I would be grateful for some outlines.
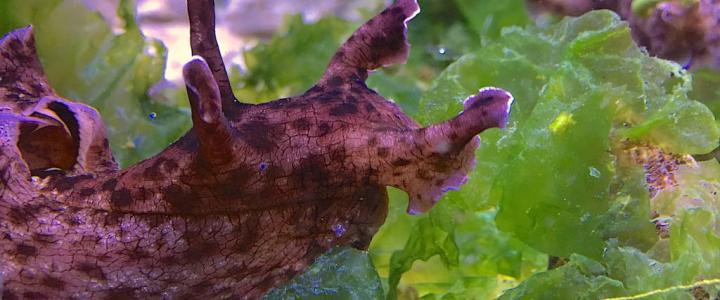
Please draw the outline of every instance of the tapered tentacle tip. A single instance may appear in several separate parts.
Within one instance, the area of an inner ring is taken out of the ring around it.
[[[478,93],[467,98],[464,102],[464,113],[470,113],[477,117],[476,122],[480,122],[489,128],[497,127],[502,128],[506,127],[514,99],[513,95],[504,89],[492,87],[481,88]]]
[[[218,85],[208,64],[203,57],[195,55],[183,66],[183,75],[188,91],[191,104],[193,110],[193,114],[197,114],[204,123],[214,123],[219,121],[222,117],[222,108],[220,92]]]
[[[187,85],[193,89],[197,90],[196,84],[199,80],[208,78],[200,78],[206,74],[204,73],[209,73],[212,75],[206,60],[202,57],[198,55],[194,55],[183,67],[183,77]]]
[[[397,0],[390,6],[361,26],[341,47],[332,59],[324,76],[320,83],[330,80],[337,81],[336,78],[345,79],[366,79],[367,71],[395,64],[401,64],[406,62],[409,54],[410,47],[407,36],[407,23],[420,12],[420,8],[416,0]]]

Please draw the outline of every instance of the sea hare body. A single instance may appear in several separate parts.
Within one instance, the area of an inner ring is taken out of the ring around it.
[[[410,195],[408,213],[428,211],[446,190],[460,187],[472,165],[479,131],[505,125],[513,97],[501,89],[487,87],[465,101],[465,110],[453,120],[422,128],[392,103],[365,86],[368,70],[405,61],[409,48],[405,38],[406,22],[420,10],[415,0],[399,0],[356,31],[334,56],[321,80],[304,94],[259,105],[239,104],[234,98],[214,39],[213,1],[188,0],[194,56],[183,70],[192,109],[193,129],[158,155],[123,170],[117,170],[99,114],[88,106],[59,98],[49,87],[35,53],[31,28],[17,30],[0,40],[0,272],[4,284],[3,299],[40,298],[218,298],[256,298],[305,269],[318,255],[339,244],[365,249],[385,218],[387,210],[386,185],[401,188]]]

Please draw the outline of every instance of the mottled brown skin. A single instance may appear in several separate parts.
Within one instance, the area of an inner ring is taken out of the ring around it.
[[[359,29],[335,55],[322,79],[304,94],[259,105],[239,104],[232,95],[214,37],[207,32],[215,20],[205,16],[212,1],[189,0],[193,50],[197,55],[183,68],[192,109],[193,129],[161,153],[124,170],[114,170],[101,119],[86,110],[91,108],[57,97],[49,88],[28,94],[30,105],[11,97],[24,88],[26,77],[47,84],[32,47],[31,30],[19,30],[4,38],[1,43],[24,43],[25,62],[0,45],[0,69],[10,64],[31,64],[13,81],[0,83],[0,103],[8,107],[0,113],[0,274],[4,284],[3,299],[117,299],[256,298],[305,269],[318,256],[334,246],[350,245],[365,250],[387,214],[386,186],[399,187],[410,194],[409,213],[427,212],[446,190],[459,187],[472,166],[477,145],[476,134],[488,128],[505,126],[512,96],[497,88],[485,88],[465,102],[465,111],[452,120],[422,129],[396,106],[365,86],[368,70],[405,61],[409,47],[405,39],[405,24],[419,9],[415,0],[400,0]],[[70,154],[60,147],[26,146],[25,139],[43,140],[37,130],[22,130],[23,126],[50,128],[70,139]],[[72,166],[59,167],[48,162],[36,163],[33,180],[27,153],[43,159],[45,151],[76,158]],[[55,112],[52,102],[71,107],[70,112]],[[54,100],[39,100],[42,92]],[[83,129],[96,135],[77,135]],[[22,106],[35,108],[29,114]]]
[[[632,0],[527,0],[528,6],[536,15],[545,12],[571,16],[578,16],[595,9],[607,9],[615,11],[618,15],[628,22],[632,30],[633,39],[641,46],[646,48],[650,54],[666,59],[673,60],[691,69],[707,68],[720,69],[720,1],[714,0],[700,0],[688,6],[679,0],[661,1],[651,9],[648,15],[635,14],[631,8]]]

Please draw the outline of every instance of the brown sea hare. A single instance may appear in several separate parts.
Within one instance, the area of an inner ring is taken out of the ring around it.
[[[193,129],[158,155],[119,171],[108,146],[104,125],[98,113],[89,106],[60,98],[48,85],[35,51],[31,27],[15,31],[0,40],[0,272],[4,284],[3,299],[95,298],[256,298],[305,269],[318,255],[339,244],[365,249],[387,215],[387,186],[399,187],[410,195],[408,213],[428,211],[448,189],[459,188],[472,166],[479,132],[506,124],[512,96],[498,88],[486,88],[466,100],[464,111],[453,120],[423,128],[414,122],[395,105],[364,85],[369,70],[405,61],[410,47],[406,41],[406,22],[420,11],[415,0],[399,0],[357,30],[334,56],[321,80],[304,94],[259,105],[240,104],[234,98],[215,39],[213,0],[188,0],[194,57],[183,68],[191,105]]]

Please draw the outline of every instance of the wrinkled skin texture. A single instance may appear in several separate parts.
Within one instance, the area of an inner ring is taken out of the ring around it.
[[[181,298],[256,298],[305,269],[318,256],[334,246],[350,245],[365,250],[387,214],[386,186],[399,187],[409,193],[408,213],[427,212],[447,190],[460,187],[473,164],[478,132],[505,125],[513,97],[501,89],[487,87],[465,101],[465,111],[451,120],[422,129],[396,106],[365,86],[368,70],[406,61],[409,48],[405,38],[405,23],[419,11],[415,0],[399,0],[360,28],[337,52],[321,80],[304,94],[259,105],[239,104],[232,94],[214,36],[213,1],[188,0],[194,57],[183,69],[191,104],[193,129],[158,155],[120,171],[109,149],[102,120],[92,107],[60,98],[49,86],[36,56],[31,28],[17,30],[2,39],[0,46],[0,273],[4,286],[3,299],[42,298],[112,299]]]
[[[666,59],[673,60],[689,68],[694,69],[706,67],[720,70],[720,1],[714,0],[699,0],[689,6],[679,0],[667,1],[660,1],[649,7],[647,12],[632,9],[632,0],[527,0],[530,10],[537,15],[548,12],[562,15],[577,16],[594,9],[606,9],[613,10],[629,23],[634,40],[641,46],[645,47],[650,54]]]

